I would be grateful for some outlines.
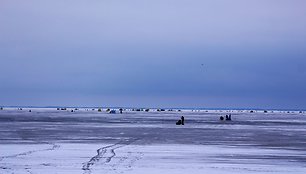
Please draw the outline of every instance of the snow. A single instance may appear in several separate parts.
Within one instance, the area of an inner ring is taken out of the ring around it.
[[[105,110],[101,112],[82,109],[74,112],[66,111],[58,111],[52,108],[31,108],[32,112],[28,112],[25,108],[21,111],[13,108],[5,108],[0,114],[0,174],[18,174],[29,173],[33,174],[48,173],[62,173],[85,174],[106,173],[110,174],[121,173],[146,174],[169,173],[173,174],[190,173],[216,173],[220,174],[243,173],[306,173],[306,144],[304,135],[306,134],[306,117],[305,113],[276,111],[267,113],[260,112],[252,113],[248,111],[223,111],[215,110],[194,112],[186,110],[182,112],[173,111],[159,112],[155,111],[145,112],[126,111],[122,114],[107,114]],[[219,116],[232,113],[233,121],[219,121]],[[180,127],[174,124],[183,114],[185,118],[185,125]]]

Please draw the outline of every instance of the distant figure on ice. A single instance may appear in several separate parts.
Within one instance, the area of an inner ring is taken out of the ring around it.
[[[123,113],[123,109],[121,108],[119,110],[121,115]]]
[[[176,123],[176,125],[181,125],[182,123],[181,119],[180,121],[179,119]]]
[[[225,117],[221,116],[220,115],[220,119],[222,122],[225,118],[226,121],[231,121],[231,114],[227,115]]]
[[[181,119],[179,119],[176,123],[176,125],[184,125],[184,116],[182,116]]]
[[[116,110],[110,110],[110,112],[108,113],[112,114],[116,114]]]
[[[231,114],[227,115],[226,114],[226,119],[227,121],[231,121]]]

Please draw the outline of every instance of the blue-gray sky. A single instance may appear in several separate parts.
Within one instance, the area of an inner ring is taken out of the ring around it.
[[[306,0],[300,0],[175,0],[93,0],[89,1],[81,0],[28,0],[0,0],[0,105],[27,105],[44,106],[48,105],[89,106],[124,106],[147,107],[208,107],[306,109]]]

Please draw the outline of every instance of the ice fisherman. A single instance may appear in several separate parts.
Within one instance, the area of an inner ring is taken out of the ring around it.
[[[183,126],[184,124],[184,116],[181,116],[181,122]]]

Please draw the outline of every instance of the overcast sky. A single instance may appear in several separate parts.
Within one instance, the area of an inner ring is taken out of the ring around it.
[[[179,0],[154,0],[150,1],[140,0],[31,0],[0,0],[0,105],[23,105],[46,106],[56,105],[77,106],[183,107],[208,107],[300,109],[306,109],[306,0],[300,0]]]

